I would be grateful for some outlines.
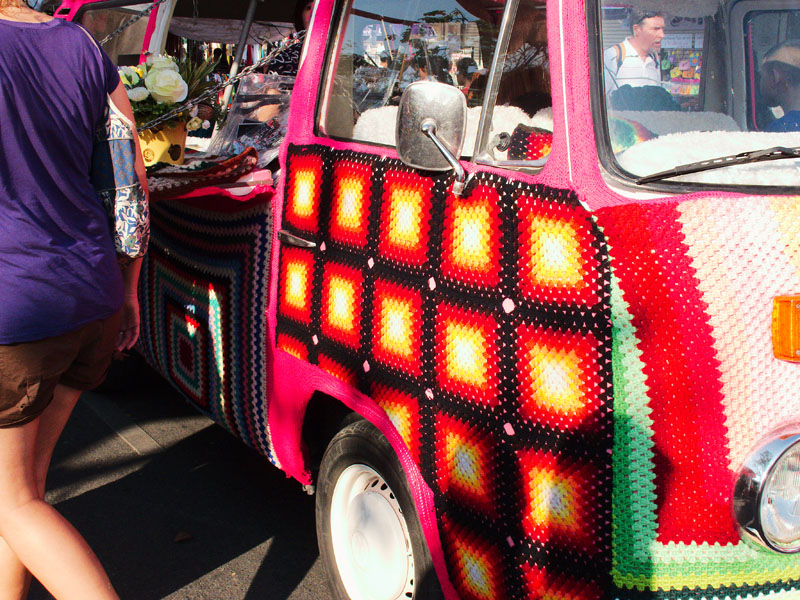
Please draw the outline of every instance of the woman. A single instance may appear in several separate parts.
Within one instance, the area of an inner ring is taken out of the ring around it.
[[[140,260],[122,269],[117,265],[108,220],[89,179],[93,131],[102,118],[107,96],[133,121],[131,107],[113,64],[82,28],[31,10],[20,0],[0,0],[0,282],[0,510],[0,599],[25,599],[31,573],[58,599],[117,599],[104,569],[79,533],[44,499],[45,479],[53,448],[82,390],[98,385],[105,376],[113,352],[131,348],[139,334],[137,287]],[[141,183],[146,183],[141,156],[136,165]]]

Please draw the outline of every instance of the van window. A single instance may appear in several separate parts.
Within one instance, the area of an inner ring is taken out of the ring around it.
[[[544,164],[551,150],[553,125],[551,101],[550,68],[548,51],[545,2],[536,0],[519,0],[510,33],[504,36],[490,85],[489,101],[480,134],[480,149],[476,156],[476,162],[498,166],[515,167],[539,167]]]
[[[778,104],[779,100],[781,81],[776,81],[775,77],[791,79],[794,75],[800,85],[800,3],[791,10],[748,10],[744,17],[744,32],[758,32],[759,35],[749,35],[744,38],[750,42],[750,47],[745,53],[748,72],[756,73],[756,77],[748,81],[747,108],[747,122],[750,129],[760,131],[770,131],[782,127],[782,123],[788,123],[786,113],[790,112],[787,107]],[[794,120],[800,128],[800,117]],[[800,96],[797,100],[797,108],[800,109]],[[797,64],[791,65],[792,60]]]
[[[601,45],[594,54],[596,61],[593,70],[601,111],[597,112],[599,140],[607,148],[600,154],[609,170],[643,185],[657,182],[664,185],[711,184],[718,186],[798,185],[800,174],[793,159],[756,163],[758,156],[731,161],[722,158],[779,146],[800,146],[800,134],[769,129],[769,124],[779,116],[781,108],[769,110],[765,92],[773,106],[777,101],[763,79],[766,54],[778,45],[800,37],[797,19],[800,0],[745,0],[722,2],[663,3],[664,11],[610,0],[601,0],[598,11]],[[781,60],[797,60],[797,71],[800,75],[800,39],[796,49],[782,53]],[[800,95],[800,76],[797,91]]]
[[[327,89],[320,107],[319,128],[324,135],[388,146],[395,146],[395,125],[397,109],[402,92],[411,82],[428,79],[459,87],[465,95],[470,111],[465,152],[471,153],[490,66],[495,47],[504,4],[495,0],[353,0],[344,7],[331,61],[327,68]]]
[[[149,5],[145,4],[137,4],[129,6],[114,8],[95,7],[88,5],[80,20],[81,25],[91,32],[97,40],[102,40],[122,26],[127,24]],[[149,18],[142,18],[127,27],[119,34],[104,44],[103,48],[117,66],[138,65]]]

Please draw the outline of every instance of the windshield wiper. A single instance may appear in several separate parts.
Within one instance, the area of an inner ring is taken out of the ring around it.
[[[638,178],[634,181],[639,185],[659,181],[678,176],[716,169],[735,165],[748,164],[758,162],[794,158],[800,158],[800,147],[790,148],[777,146],[775,147],[745,152],[733,155],[715,158],[703,161],[676,166],[671,169]]]

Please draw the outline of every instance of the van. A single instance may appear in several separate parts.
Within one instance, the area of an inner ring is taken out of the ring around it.
[[[799,80],[800,3],[795,0],[407,0],[317,0],[293,89],[287,133],[280,150],[280,177],[239,197],[214,187],[152,204],[152,240],[140,280],[141,355],[193,405],[316,494],[317,538],[335,599],[644,599],[797,598],[800,590],[800,145],[791,91]],[[169,25],[161,6],[148,18],[153,40]]]

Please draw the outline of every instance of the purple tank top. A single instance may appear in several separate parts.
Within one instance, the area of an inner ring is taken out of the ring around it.
[[[56,19],[43,23],[19,23],[0,19],[0,344],[30,341],[59,335],[115,313],[121,306],[125,290],[116,260],[108,220],[89,179],[93,132],[103,113],[107,95],[117,87],[119,79],[115,66],[82,30],[72,23]]]

